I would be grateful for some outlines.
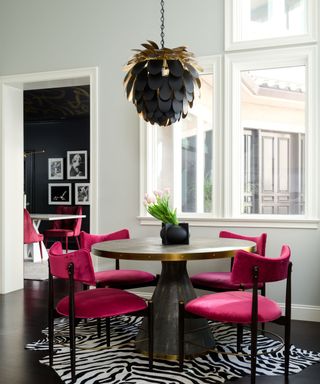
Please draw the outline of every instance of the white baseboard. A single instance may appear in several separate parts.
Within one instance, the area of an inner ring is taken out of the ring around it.
[[[292,320],[311,321],[316,322],[320,322],[320,307],[318,306],[314,306],[298,304],[292,304]],[[284,309],[284,304],[280,304],[281,308]]]
[[[318,306],[314,306],[298,304],[292,304],[292,320],[311,321],[316,322],[320,322],[320,307]],[[148,300],[152,298],[152,293],[148,292],[141,292],[135,291],[134,293]],[[280,306],[283,310],[284,308],[284,304],[280,302]]]

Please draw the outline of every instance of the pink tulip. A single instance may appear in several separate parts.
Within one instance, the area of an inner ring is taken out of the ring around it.
[[[154,194],[150,193],[151,194],[146,193],[145,196],[145,200],[146,204],[152,204],[156,203],[156,198]]]

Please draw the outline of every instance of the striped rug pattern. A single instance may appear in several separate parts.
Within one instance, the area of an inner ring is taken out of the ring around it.
[[[99,383],[126,384],[202,384],[223,383],[250,374],[250,359],[246,357],[233,356],[224,354],[224,352],[236,352],[236,329],[227,324],[213,323],[211,327],[220,353],[208,353],[207,355],[190,360],[186,360],[184,371],[179,371],[177,362],[155,360],[153,372],[148,369],[148,358],[135,352],[134,339],[139,327],[141,320],[131,317],[123,316],[111,320],[111,349],[106,349],[105,344],[105,335],[102,334],[101,340],[97,336],[96,323],[93,319],[86,323],[82,321],[77,327],[76,332],[77,355],[76,370],[77,379],[76,384],[95,384]],[[68,320],[64,318],[56,319],[55,328],[55,351],[53,367],[64,383],[70,383],[71,374],[70,373]],[[257,375],[283,375],[283,349],[278,352],[259,356],[257,362]],[[291,345],[290,374],[299,373],[303,369],[320,361],[320,353],[303,350]],[[279,342],[264,336],[259,336],[258,344],[259,350],[268,350],[276,348]],[[26,348],[32,350],[48,350],[48,341],[46,337],[41,340],[28,344]],[[249,352],[250,332],[244,331],[243,350]],[[39,362],[48,365],[48,358],[47,356]],[[43,332],[47,337],[47,328]]]

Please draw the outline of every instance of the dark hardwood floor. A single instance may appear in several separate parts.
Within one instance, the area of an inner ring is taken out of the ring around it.
[[[40,364],[38,361],[41,357],[46,355],[46,352],[29,351],[24,349],[25,344],[37,340],[41,338],[41,330],[47,326],[47,297],[48,281],[37,281],[25,280],[25,289],[5,295],[0,295],[0,384],[35,384],[39,383],[52,384],[61,383],[59,377],[49,368]],[[292,321],[292,343],[299,347],[316,351],[320,351],[320,323]],[[320,364],[315,364],[299,374],[290,376],[288,383],[293,384],[312,384],[320,383]],[[284,377],[257,377],[257,383],[274,384],[281,383],[285,383]],[[250,383],[249,376],[231,383],[239,384]],[[59,286],[62,296],[64,289],[63,281]]]

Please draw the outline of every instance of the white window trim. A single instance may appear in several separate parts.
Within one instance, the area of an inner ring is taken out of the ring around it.
[[[319,32],[317,24],[318,6],[318,0],[307,0],[306,4],[307,10],[306,20],[307,24],[307,30],[306,34],[300,35],[273,38],[244,41],[239,41],[238,37],[240,32],[239,13],[239,0],[225,0],[225,51],[231,51],[247,49],[255,49],[269,47],[276,47],[309,43],[313,43],[317,41]]]
[[[239,145],[241,138],[241,133],[239,129],[241,124],[240,113],[240,74],[242,70],[262,69],[268,66],[273,68],[287,66],[306,65],[306,134],[305,184],[306,192],[305,199],[306,203],[305,214],[300,217],[301,222],[318,220],[319,216],[318,191],[319,178],[318,177],[319,167],[318,163],[319,159],[318,154],[319,143],[317,107],[319,103],[318,95],[317,54],[317,46],[307,46],[296,48],[281,48],[275,56],[275,49],[256,52],[228,53],[225,58],[225,131],[225,178],[224,189],[226,193],[225,217],[238,219],[247,218],[250,222],[252,215],[240,215],[239,185],[241,185],[241,177],[243,158],[243,154]],[[273,220],[283,220],[283,216],[275,215]],[[268,220],[268,216],[259,214],[260,218]],[[312,109],[309,104],[314,105]]]
[[[261,218],[262,217],[238,218],[214,218],[208,219],[207,217],[183,216],[179,216],[179,220],[183,222],[187,222],[194,227],[227,227],[234,228],[238,227],[253,228],[272,228],[317,229],[319,228],[319,220],[306,219],[302,219],[299,217],[290,217],[290,218],[282,216],[276,219],[270,216]],[[138,219],[141,225],[154,226],[158,226],[160,225],[159,221],[149,216],[139,216]]]

